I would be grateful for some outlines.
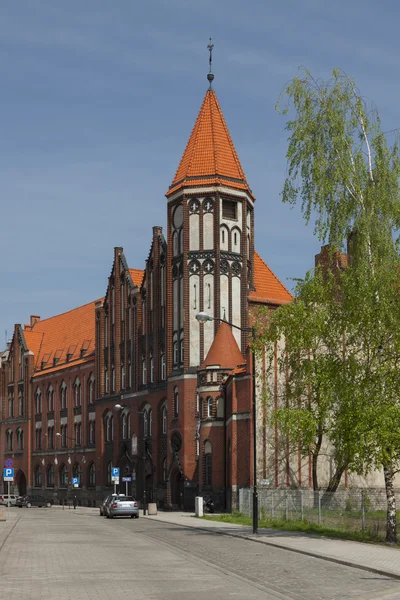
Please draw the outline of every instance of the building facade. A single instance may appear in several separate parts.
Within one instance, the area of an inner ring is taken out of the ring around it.
[[[164,507],[193,508],[195,495],[202,492],[213,495],[217,508],[229,510],[237,505],[238,489],[252,482],[251,364],[248,332],[253,308],[260,304],[275,308],[293,298],[255,251],[254,232],[255,198],[245,176],[214,91],[208,89],[177,170],[166,195],[166,230],[154,225],[145,269],[130,268],[122,246],[115,248],[104,298],[44,321],[32,316],[29,326],[16,325],[11,343],[1,357],[1,400],[0,457],[13,458],[16,471],[15,485],[20,493],[35,489],[59,502],[75,492],[80,503],[92,505],[112,489],[111,467],[120,467],[121,486],[142,501],[153,501]],[[202,311],[211,318],[202,325],[196,317]],[[72,477],[79,479],[78,488],[71,488]]]

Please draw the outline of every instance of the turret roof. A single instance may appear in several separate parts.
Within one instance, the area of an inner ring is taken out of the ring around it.
[[[243,357],[237,344],[236,340],[233,335],[230,326],[222,321],[213,342],[206,357],[201,366],[202,370],[208,366],[217,365],[221,368],[226,369],[233,369],[239,365],[242,365],[246,362]]]
[[[168,197],[182,187],[213,185],[217,184],[246,191],[252,196],[247,180],[234,146],[215,92],[209,88],[206,94],[190,137],[172,183],[167,193]]]

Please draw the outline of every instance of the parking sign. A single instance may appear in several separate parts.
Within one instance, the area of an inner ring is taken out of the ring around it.
[[[120,468],[114,467],[113,469],[112,467],[111,477],[112,481],[118,483],[119,483],[120,472]]]
[[[14,468],[6,468],[6,466],[3,470],[3,477],[4,481],[13,481],[14,479]]]

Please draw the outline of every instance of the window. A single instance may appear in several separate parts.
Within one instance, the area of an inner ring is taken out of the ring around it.
[[[112,462],[110,461],[107,465],[107,485],[109,485],[109,487],[112,483]]]
[[[60,388],[61,408],[62,409],[66,409],[68,405],[68,390],[66,385],[64,381],[63,381]]]
[[[130,417],[129,413],[124,413],[122,416],[122,438],[125,440],[130,438],[130,429],[129,425]]]
[[[222,215],[224,219],[235,220],[236,220],[237,216],[237,203],[233,201],[229,200],[223,200],[222,205]]]
[[[112,392],[115,392],[116,388],[116,381],[115,368],[113,364],[112,367]]]
[[[20,429],[18,429],[16,433],[17,439],[17,449],[18,451],[22,451],[24,448],[24,434],[22,430]]]
[[[166,457],[163,461],[162,466],[162,472],[163,482],[166,483],[167,479],[167,461]]]
[[[34,483],[35,487],[41,487],[42,485],[42,471],[40,465],[36,466],[34,473]]]
[[[216,413],[217,418],[223,418],[224,416],[224,398],[221,397],[217,399],[217,415]]]
[[[94,377],[92,373],[88,381],[88,396],[89,404],[93,404],[94,400]]]
[[[81,446],[82,438],[82,432],[81,423],[75,423],[74,427],[75,439],[75,445],[77,446]]]
[[[89,421],[89,444],[93,445],[94,443],[95,445],[95,421]]]
[[[129,360],[128,365],[128,373],[129,387],[131,390],[132,386],[132,365],[131,360]]]
[[[54,469],[53,465],[49,465],[46,472],[46,487],[54,487]]]
[[[66,446],[67,448],[67,425],[61,425],[60,429],[61,437],[61,447],[65,448]]]
[[[173,363],[175,367],[178,363],[178,342],[176,334],[175,333],[173,344]]]
[[[81,385],[79,378],[76,378],[74,384],[75,405],[77,407],[81,406],[82,402]]]
[[[162,410],[162,433],[165,434],[167,433],[167,410],[165,406],[164,406]]]
[[[166,367],[165,352],[162,352],[161,357],[161,380],[165,380],[166,378]]]
[[[41,427],[40,427],[36,429],[36,449],[39,450],[41,449],[42,445],[42,431]]]
[[[49,426],[51,427],[48,427],[47,439],[47,443],[48,449],[53,449],[54,447],[54,426]]]
[[[207,400],[207,416],[208,418],[212,418],[213,402],[212,398],[210,396]]]
[[[88,470],[88,483],[89,487],[94,487],[96,484],[96,467],[94,463],[91,463]]]
[[[174,417],[177,417],[179,413],[179,394],[178,389],[176,386],[174,389]]]
[[[147,381],[147,375],[146,360],[145,356],[142,356],[142,384],[145,385],[146,385]]]
[[[147,411],[144,411],[143,414],[143,434],[145,438],[148,434],[148,416]]]
[[[36,414],[40,414],[42,411],[42,403],[41,390],[38,388],[36,391],[35,397],[36,413]]]
[[[6,435],[6,450],[8,451],[12,451],[13,449],[13,433],[11,430],[7,430]]]
[[[114,435],[114,431],[113,416],[109,413],[108,413],[105,418],[105,442],[109,442],[113,441]]]
[[[14,418],[14,406],[13,395],[11,392],[8,397],[8,416],[12,418],[13,416]]]
[[[66,465],[62,464],[64,465],[61,465],[59,473],[59,483],[60,487],[67,487],[68,483],[68,473]]]
[[[121,389],[125,389],[125,371],[123,363],[121,366]]]
[[[180,364],[182,365],[184,361],[184,336],[183,332],[181,332],[180,337]]]
[[[105,393],[108,394],[109,392],[109,381],[108,370],[106,367],[105,372]]]
[[[152,351],[150,354],[150,382],[153,383],[154,381],[154,361]]]
[[[47,393],[48,397],[48,412],[53,412],[54,410],[54,391],[52,387],[53,386],[50,386]]]
[[[19,416],[23,416],[23,395],[21,389],[18,394],[18,412]]]
[[[150,409],[148,414],[149,422],[149,436],[152,436],[152,410]]]

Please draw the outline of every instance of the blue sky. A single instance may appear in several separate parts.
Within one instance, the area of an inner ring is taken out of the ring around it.
[[[258,251],[284,283],[291,287],[290,278],[301,277],[312,265],[319,245],[310,228],[305,227],[300,212],[281,203],[280,194],[285,174],[287,137],[284,119],[273,110],[282,86],[295,75],[300,64],[308,67],[315,76],[327,78],[334,67],[339,67],[355,78],[363,94],[378,104],[385,131],[400,126],[399,101],[400,96],[398,23],[400,12],[397,2],[367,3],[358,0],[329,2],[314,0],[280,2],[225,0],[145,0],[71,0],[59,3],[53,0],[2,0],[0,7],[0,120],[0,203],[0,347],[4,346],[6,329],[10,338],[14,323],[28,323],[30,313],[46,318],[103,296],[113,258],[113,246],[123,246],[131,268],[143,268],[149,250],[152,225],[166,225],[166,192],[174,175],[207,88],[208,37],[214,38],[214,87],[251,188],[256,196],[256,244]]]

